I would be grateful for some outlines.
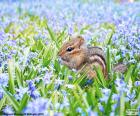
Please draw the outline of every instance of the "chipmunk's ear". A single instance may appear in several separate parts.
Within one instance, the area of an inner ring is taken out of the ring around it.
[[[75,34],[70,37],[72,42],[74,46],[78,46],[80,49],[80,46],[84,44],[85,42],[84,38],[80,35]]]
[[[77,43],[79,47],[85,43],[85,41],[83,37],[81,36],[77,36],[76,40],[77,38]]]

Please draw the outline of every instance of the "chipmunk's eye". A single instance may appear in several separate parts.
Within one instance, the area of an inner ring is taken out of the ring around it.
[[[75,48],[70,47],[68,47],[66,51],[70,52]]]

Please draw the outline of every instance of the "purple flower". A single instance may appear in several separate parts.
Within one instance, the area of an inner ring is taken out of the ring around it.
[[[81,113],[83,112],[82,108],[78,107],[76,110],[76,112]]]
[[[116,88],[119,93],[120,91],[120,93],[129,91],[126,85],[126,84],[123,79],[117,78],[115,81],[115,83],[117,87]]]
[[[63,106],[68,108],[70,104],[68,98],[65,96],[64,95],[63,102]]]
[[[36,89],[35,85],[33,81],[29,81],[28,83],[28,87],[30,91],[32,91],[36,90]]]
[[[114,111],[115,111],[118,106],[118,103],[113,104],[111,107],[113,112]]]
[[[101,90],[103,94],[102,98],[100,98],[100,101],[103,102],[107,103],[110,93],[110,89],[104,88],[105,89],[101,89]]]
[[[104,88],[103,90],[102,88],[102,93],[107,96],[111,95],[110,94],[110,89]]]
[[[88,115],[89,116],[98,116],[98,113],[91,110],[93,109],[90,107],[87,109]]]
[[[136,91],[134,89],[131,94],[130,92],[128,93],[127,94],[128,99],[129,97],[129,100],[134,100],[134,99],[136,96]]]
[[[8,115],[9,114],[13,114],[14,112],[14,111],[11,106],[8,106],[8,105],[3,109],[3,113]]]
[[[70,74],[68,77],[69,80],[72,80],[73,78]]]
[[[50,43],[47,41],[44,43],[47,45]]]
[[[30,94],[31,97],[35,99],[36,99],[40,97],[40,93],[36,90],[35,91],[31,91]]]
[[[35,99],[41,96],[40,95],[40,94],[36,89],[35,85],[33,81],[29,80],[28,82],[28,86],[29,90],[28,88],[29,94],[30,96]]]
[[[131,103],[131,107],[132,106],[136,105],[138,102],[137,100],[133,100],[135,101],[131,101],[130,105]]]
[[[0,52],[0,62],[1,64],[5,61],[6,57],[4,53],[2,52]]]
[[[140,104],[137,109],[140,111]]]
[[[16,94],[14,95],[17,100],[21,100],[26,92],[27,94],[28,92],[28,88],[18,87],[20,88],[16,89]]]
[[[72,35],[73,33],[74,32],[72,27],[69,27],[68,32],[69,35]]]
[[[27,64],[29,64],[31,60],[36,58],[38,55],[36,52],[31,52],[28,54],[27,61],[26,60]]]
[[[49,84],[51,82],[51,78],[53,75],[53,73],[48,71],[46,71],[45,78],[44,76],[43,80],[45,84]]]
[[[7,57],[8,59],[12,59],[12,55],[8,54],[10,55],[7,55]]]
[[[16,54],[18,52],[15,50],[11,50],[11,54]]]
[[[107,103],[109,96],[102,96],[104,97],[100,98],[100,102],[104,102]]]
[[[4,94],[2,89],[0,89],[0,101],[2,99]]]
[[[2,45],[6,42],[4,42],[5,37],[4,36],[4,32],[1,32],[0,30],[0,45]]]
[[[111,112],[110,115],[111,116],[115,116],[115,112]]]
[[[104,107],[101,105],[99,105],[99,110],[102,112],[104,112]]]
[[[140,86],[140,81],[135,81],[134,85],[137,87]]]
[[[48,99],[40,98],[38,98],[34,100],[29,102],[27,106],[23,111],[25,113],[43,113],[43,115],[47,115],[48,113],[48,111],[47,111],[50,105],[50,102],[49,104]]]
[[[16,46],[16,41],[14,40],[10,40],[6,43],[8,43],[8,45],[13,47]]]
[[[2,86],[7,87],[8,85],[8,79],[9,81],[8,74],[7,73],[4,73],[0,74],[0,88]]]
[[[118,101],[120,99],[120,95],[116,94],[113,94],[112,97],[113,100]]]

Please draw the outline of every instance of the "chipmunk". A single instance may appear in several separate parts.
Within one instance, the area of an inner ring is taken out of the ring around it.
[[[97,67],[101,67],[101,69],[105,78],[106,78],[108,74],[107,71],[106,60],[104,51],[100,47],[96,46],[90,46],[86,45],[86,43],[83,37],[81,36],[73,36],[68,42],[64,43],[62,47],[58,53],[58,55],[60,58],[63,64],[67,66],[71,69],[75,69],[82,72],[86,72],[88,77],[91,78],[93,78],[97,76],[96,71],[93,69],[94,65],[97,69]],[[114,71],[119,72],[124,72],[126,70],[126,66],[122,64],[119,64],[113,68]]]

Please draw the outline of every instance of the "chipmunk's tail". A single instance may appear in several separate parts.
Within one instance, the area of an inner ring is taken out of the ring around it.
[[[116,65],[115,65],[113,69],[114,72],[118,72],[123,73],[127,70],[127,66],[125,64],[121,63],[120,63]]]

